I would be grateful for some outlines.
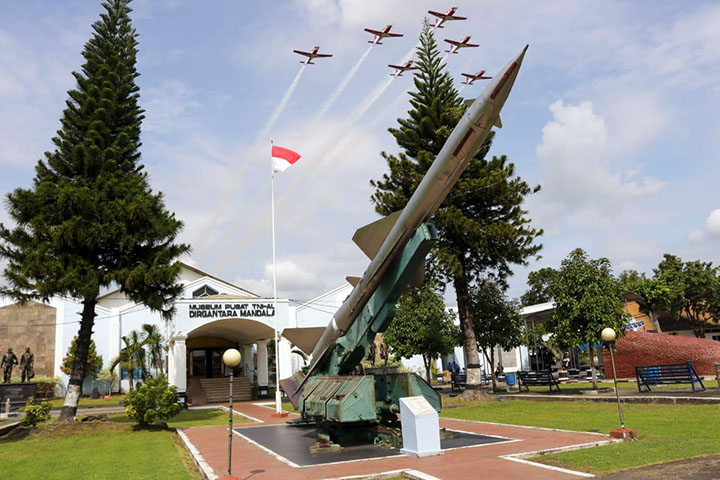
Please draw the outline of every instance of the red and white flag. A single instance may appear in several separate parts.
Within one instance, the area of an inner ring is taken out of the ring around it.
[[[301,155],[294,151],[286,148],[273,145],[271,154],[272,158],[273,170],[275,172],[282,172],[295,163],[300,159]]]

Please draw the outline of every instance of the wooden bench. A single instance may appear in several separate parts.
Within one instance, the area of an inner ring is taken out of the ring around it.
[[[554,386],[560,392],[560,382],[554,377],[552,373],[548,371],[544,372],[534,372],[518,371],[517,374],[520,388],[524,387],[526,391],[529,391],[529,386],[548,386],[550,391],[552,391]]]
[[[690,383],[692,387],[693,392],[706,390],[702,381],[693,367],[690,361],[685,363],[681,363],[661,365],[635,366],[636,379],[639,393],[645,388],[647,392],[651,391],[650,385],[659,385],[682,384]],[[700,388],[696,388],[696,384],[699,384]]]

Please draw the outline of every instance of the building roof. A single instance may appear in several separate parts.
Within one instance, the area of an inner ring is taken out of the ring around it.
[[[203,277],[207,277],[231,287],[242,291],[247,294],[247,297],[242,296],[238,296],[238,298],[261,298],[260,296],[254,293],[240,287],[234,284],[203,271],[191,266],[184,262],[180,262],[181,266],[186,269],[195,273]],[[122,290],[118,288],[99,296],[97,300],[101,300],[107,297],[109,297],[121,291]],[[208,296],[203,298],[209,298]]]

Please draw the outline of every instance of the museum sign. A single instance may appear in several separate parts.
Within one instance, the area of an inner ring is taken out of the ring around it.
[[[193,303],[188,305],[189,309],[189,318],[215,318],[220,319],[224,318],[255,317],[274,317],[274,309],[272,303]]]

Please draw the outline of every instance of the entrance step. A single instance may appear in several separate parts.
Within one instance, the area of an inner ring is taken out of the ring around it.
[[[204,405],[207,401],[204,391],[200,383],[200,380],[196,378],[189,378],[187,386],[188,402],[194,406]]]
[[[230,386],[229,377],[218,377],[220,378],[200,379],[200,384],[204,393],[208,403],[226,402],[229,401],[229,394]],[[234,377],[233,384],[233,401],[244,401],[252,399],[252,386],[246,377]]]

